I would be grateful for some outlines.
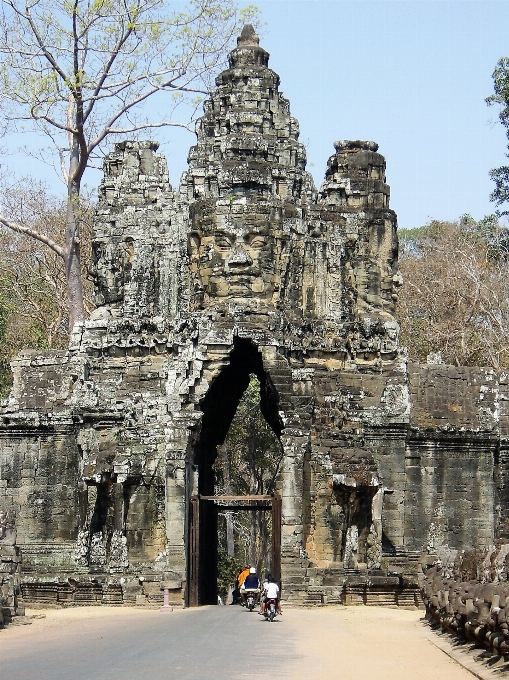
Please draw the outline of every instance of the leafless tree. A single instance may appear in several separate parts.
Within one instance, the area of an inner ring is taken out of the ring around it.
[[[410,357],[415,360],[426,361],[427,354],[441,352],[444,362],[456,365],[486,365],[497,369],[509,366],[509,325],[508,232],[493,217],[477,222],[467,216],[456,222],[444,222],[434,221],[420,229],[401,233],[400,267],[404,281],[398,304],[398,315],[402,331],[402,344],[408,346]]]
[[[173,9],[170,0],[0,0],[2,11],[0,18],[0,100],[5,108],[6,129],[34,130],[47,136],[53,153],[57,156],[67,191],[65,230],[64,238],[57,240],[50,234],[1,214],[0,223],[12,230],[36,239],[64,261],[66,279],[69,328],[85,317],[85,308],[81,270],[81,190],[85,172],[99,156],[102,144],[113,135],[136,135],[140,130],[171,126],[190,127],[190,121],[176,119],[175,109],[183,98],[207,92],[211,75],[221,66],[228,46],[240,23],[254,14],[252,8],[239,12],[233,0],[190,0],[185,10]],[[158,114],[145,106],[149,99],[164,106],[164,114]],[[163,101],[157,96],[166,93]]]

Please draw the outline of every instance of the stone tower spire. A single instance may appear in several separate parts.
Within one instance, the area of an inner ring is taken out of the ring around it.
[[[304,146],[298,141],[299,127],[297,120],[291,116],[289,103],[278,90],[280,77],[268,67],[269,54],[259,46],[259,39],[252,26],[246,25],[238,39],[238,46],[229,55],[229,67],[216,78],[217,88],[204,105],[204,114],[199,120],[196,127],[197,145],[191,148],[189,155],[189,171],[186,178],[189,199],[245,195],[266,198],[270,196],[298,200],[301,196],[306,159]]]
[[[268,67],[269,54],[259,46],[259,39],[252,26],[246,25],[239,37],[236,48],[229,54],[229,67],[216,78],[217,88],[204,103],[204,115],[198,120],[196,128],[197,143],[189,152],[189,171],[184,174],[181,192],[190,203],[192,272],[194,276],[195,308],[223,299],[242,301],[244,306],[259,307],[262,300],[272,306],[278,302],[280,248],[279,237],[282,231],[283,214],[302,217],[302,205],[313,182],[305,171],[306,157],[304,146],[298,141],[299,123],[291,116],[289,103],[279,91],[280,77]],[[222,262],[206,260],[212,252],[224,256]],[[217,237],[222,245],[218,247]]]
[[[237,40],[237,48],[230,53],[229,58],[229,62],[230,68],[249,65],[268,66],[269,54],[263,48],[259,47],[259,39],[252,25],[248,24],[243,29]]]

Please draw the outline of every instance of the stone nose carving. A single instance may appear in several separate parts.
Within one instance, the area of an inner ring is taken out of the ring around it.
[[[247,267],[253,264],[253,262],[249,254],[246,249],[241,243],[237,243],[231,256],[228,260],[227,263],[230,268],[236,268]]]

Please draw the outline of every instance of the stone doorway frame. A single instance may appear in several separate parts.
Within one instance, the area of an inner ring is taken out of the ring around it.
[[[200,556],[200,516],[205,507],[205,503],[213,503],[216,512],[219,507],[223,510],[272,510],[272,574],[279,583],[281,579],[281,537],[282,499],[277,493],[270,495],[246,495],[242,496],[228,495],[209,496],[205,495],[195,495],[190,498],[189,511],[188,557],[187,564],[186,607],[196,607],[202,605],[202,600],[200,572],[201,563]]]

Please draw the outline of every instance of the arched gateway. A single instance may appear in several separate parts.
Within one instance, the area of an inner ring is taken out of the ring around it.
[[[174,603],[183,603],[193,571],[193,505],[213,494],[212,463],[252,373],[259,377],[263,414],[282,444],[283,455],[275,489],[281,501],[281,543],[278,554],[285,597],[296,601],[414,603],[418,554],[445,545],[487,544],[507,529],[507,416],[500,404],[508,385],[490,370],[410,365],[398,344],[398,325],[394,317],[398,286],[396,215],[390,208],[384,161],[375,142],[337,141],[319,192],[308,172],[298,124],[252,28],[246,25],[197,122],[197,143],[189,151],[189,165],[176,192],[170,186],[165,161],[154,142],[122,142],[106,157],[92,244],[97,308],[86,323],[74,329],[69,352],[26,352],[13,362],[15,382],[0,423],[0,555],[4,578],[19,578],[24,601],[139,603],[161,601],[161,588],[169,588]],[[213,512],[206,509],[201,529],[214,531]],[[212,562],[214,538],[204,548]]]
[[[212,382],[201,404],[202,418],[198,436],[193,448],[191,499],[189,511],[189,535],[187,543],[187,603],[191,606],[201,604],[215,604],[217,600],[216,574],[217,554],[217,510],[270,510],[272,514],[272,553],[270,561],[273,574],[280,578],[281,523],[281,498],[284,480],[279,474],[273,495],[216,497],[215,492],[215,476],[213,468],[218,452],[218,448],[224,441],[242,396],[248,386],[251,375],[256,375],[260,385],[260,407],[264,417],[280,441],[284,429],[279,402],[279,396],[270,377],[270,372],[265,369],[261,351],[248,339],[236,338],[226,365]]]

